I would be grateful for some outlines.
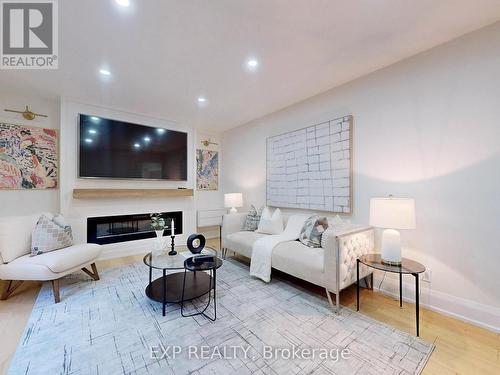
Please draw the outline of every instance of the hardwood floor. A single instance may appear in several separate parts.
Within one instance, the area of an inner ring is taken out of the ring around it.
[[[467,374],[496,375],[500,374],[500,335],[426,309],[421,309],[421,338],[437,345],[423,373],[427,375]],[[6,374],[12,356],[17,346],[42,283],[26,282],[18,288],[7,301],[0,301],[0,374]],[[414,305],[406,303],[401,310],[398,301],[374,291],[361,289],[361,313],[411,334],[415,333]],[[134,256],[98,262],[97,266],[99,270],[110,267],[114,267],[142,261],[142,256]],[[350,287],[341,293],[341,305],[355,309],[355,287]],[[326,298],[322,289],[286,276],[282,275],[315,293],[322,295]],[[209,240],[209,244],[218,247],[218,240]]]

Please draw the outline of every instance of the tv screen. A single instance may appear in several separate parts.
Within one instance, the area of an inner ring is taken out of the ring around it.
[[[187,133],[165,129],[135,124],[94,116],[79,114],[79,177],[86,178],[150,179],[187,181]]]

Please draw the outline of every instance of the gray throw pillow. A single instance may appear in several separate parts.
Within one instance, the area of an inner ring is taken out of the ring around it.
[[[60,214],[52,219],[43,214],[38,221],[32,233],[31,257],[52,251],[71,246],[73,242],[71,227],[66,223],[63,217]]]
[[[321,246],[321,238],[323,233],[328,227],[328,221],[326,217],[322,217],[315,215],[308,218],[305,222],[300,234],[299,238],[300,242],[309,247],[317,248]]]
[[[257,210],[252,204],[249,209],[249,211],[245,219],[242,229],[242,231],[253,231],[257,230],[260,220],[261,215],[264,207],[261,207],[257,212]]]

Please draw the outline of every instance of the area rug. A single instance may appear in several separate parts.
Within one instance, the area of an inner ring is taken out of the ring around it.
[[[161,304],[148,299],[144,292],[148,277],[148,268],[142,263],[102,270],[100,282],[89,281],[85,275],[75,274],[61,281],[62,302],[54,305],[50,283],[46,283],[41,290],[10,367],[9,375],[103,374],[298,374],[420,374],[433,349],[433,345],[346,308],[342,308],[338,315],[332,311],[326,300],[276,277],[269,285],[249,276],[248,267],[234,260],[226,260],[217,273],[217,319],[214,323],[202,316],[183,318],[178,305],[169,305],[165,318],[161,313]]]

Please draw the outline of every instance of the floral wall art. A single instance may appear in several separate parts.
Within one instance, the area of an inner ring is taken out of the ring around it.
[[[198,149],[196,153],[197,169],[197,190],[218,190],[218,184],[219,156],[217,151],[206,150]]]
[[[0,189],[48,189],[57,187],[58,176],[57,132],[52,129],[48,129],[16,125],[0,122]]]

